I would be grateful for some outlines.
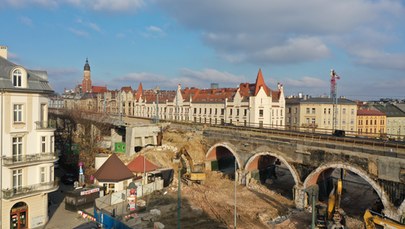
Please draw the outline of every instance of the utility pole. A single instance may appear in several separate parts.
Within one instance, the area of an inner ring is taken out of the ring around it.
[[[156,118],[155,116],[156,120],[155,119],[156,123],[159,123],[159,97],[160,89],[158,85],[157,88],[156,86],[154,90],[153,88],[153,90],[156,95]]]
[[[336,129],[337,115],[337,105],[338,101],[337,96],[337,80],[340,79],[340,78],[332,68],[331,71],[330,77],[331,75],[330,84],[330,96],[332,100],[333,106],[333,117],[332,132],[333,134]]]
[[[235,177],[234,188],[234,229],[238,228],[237,227],[237,217],[236,200],[236,196],[237,180],[237,163],[236,158],[235,156],[234,166],[234,170],[235,174],[234,172]]]

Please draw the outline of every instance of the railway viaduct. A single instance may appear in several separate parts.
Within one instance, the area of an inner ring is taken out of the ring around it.
[[[347,138],[342,138],[331,136],[289,132],[277,130],[265,130],[236,127],[205,127],[202,131],[207,146],[206,161],[206,168],[213,170],[212,165],[216,165],[220,159],[233,156],[237,164],[237,178],[240,183],[248,182],[254,173],[258,171],[260,166],[266,166],[259,163],[263,157],[272,158],[265,163],[274,163],[277,159],[284,164],[290,171],[295,182],[294,191],[294,200],[297,208],[304,208],[307,204],[305,189],[317,183],[321,173],[329,174],[335,169],[340,168],[355,173],[369,183],[380,198],[384,206],[384,212],[387,216],[399,220],[405,215],[405,147],[395,144],[391,145],[383,142],[363,139]]]
[[[236,180],[242,184],[248,184],[251,179],[260,168],[273,164],[276,160],[282,162],[288,169],[292,175],[295,184],[293,190],[294,201],[297,208],[303,208],[308,205],[305,190],[312,185],[317,184],[321,174],[330,174],[335,169],[343,169],[356,174],[369,183],[382,201],[384,208],[384,213],[389,217],[398,220],[405,217],[405,145],[401,144],[383,142],[374,140],[339,137],[298,132],[291,132],[279,130],[259,129],[231,126],[210,126],[192,123],[173,122],[170,124],[187,131],[198,131],[204,136],[206,151],[206,170],[218,170],[218,163],[224,159],[231,159],[237,162],[237,171]],[[84,117],[97,122],[108,121],[94,115]],[[136,119],[126,118],[125,122],[130,123]],[[54,117],[58,116],[58,112],[53,112]],[[116,125],[113,120],[108,123]],[[123,122],[118,122],[121,127]],[[263,158],[267,158],[263,164]]]

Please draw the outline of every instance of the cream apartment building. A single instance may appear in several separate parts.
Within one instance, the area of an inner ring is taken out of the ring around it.
[[[48,193],[57,190],[58,184],[54,177],[54,163],[57,159],[54,150],[54,129],[48,120],[48,95],[53,92],[48,83],[48,77],[45,71],[30,70],[20,65],[14,64],[7,59],[7,47],[0,45],[0,102],[1,116],[0,120],[1,134],[0,138],[1,144],[1,180],[0,184],[1,194],[0,204],[2,228],[35,228],[44,226],[48,219]]]
[[[286,98],[286,129],[292,130],[307,131],[332,134],[332,130],[335,126],[335,130],[344,130],[348,134],[355,134],[356,128],[356,124],[357,106],[355,102],[344,98],[339,98],[336,107],[336,122],[334,127],[333,124],[333,103],[331,98],[323,97],[312,97],[304,96],[300,98]]]

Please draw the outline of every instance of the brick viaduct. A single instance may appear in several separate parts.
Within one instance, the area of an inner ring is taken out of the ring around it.
[[[206,168],[211,169],[212,162],[218,160],[224,155],[232,154],[237,162],[237,178],[239,182],[243,180],[249,182],[253,172],[258,171],[258,162],[260,157],[267,155],[282,162],[290,171],[295,182],[294,191],[294,200],[297,208],[304,208],[307,204],[305,189],[317,183],[320,174],[337,168],[341,168],[355,173],[371,185],[380,198],[384,206],[384,212],[387,216],[399,220],[405,216],[405,148],[395,144],[390,145],[376,141],[361,139],[340,138],[332,136],[326,136],[270,130],[257,130],[235,127],[206,127],[201,130],[208,148],[206,155]]]

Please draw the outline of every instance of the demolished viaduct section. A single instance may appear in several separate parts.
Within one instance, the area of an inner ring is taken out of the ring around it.
[[[303,208],[308,205],[307,196],[304,190],[312,185],[316,184],[322,172],[332,171],[340,168],[356,174],[370,184],[381,200],[384,206],[384,214],[399,221],[405,214],[405,150],[398,147],[394,149],[383,147],[362,145],[350,143],[327,141],[315,138],[296,139],[277,136],[264,132],[242,130],[232,127],[226,128],[206,127],[201,130],[207,147],[206,160],[206,169],[215,170],[214,166],[221,156],[232,154],[237,162],[237,179],[239,183],[248,184],[254,174],[258,169],[260,157],[269,156],[274,160],[269,163],[279,160],[290,170],[295,183],[293,190],[295,203],[297,208]]]

